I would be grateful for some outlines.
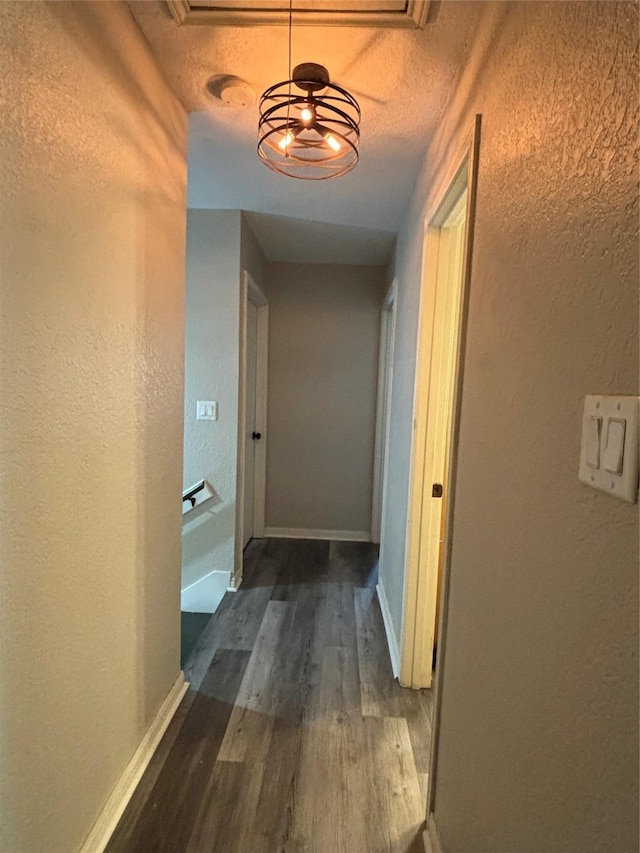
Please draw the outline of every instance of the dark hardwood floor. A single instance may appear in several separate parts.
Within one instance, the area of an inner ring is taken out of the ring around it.
[[[367,544],[300,540],[254,540],[245,553],[244,581],[239,591],[226,595],[187,663],[184,673],[191,686],[110,840],[108,853],[304,853],[417,853],[422,850],[421,829],[424,818],[431,717],[430,691],[404,690],[393,680],[375,588],[377,573],[377,547]]]

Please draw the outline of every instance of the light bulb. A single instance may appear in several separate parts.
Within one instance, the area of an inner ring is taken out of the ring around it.
[[[313,121],[315,117],[314,112],[308,105],[301,110],[300,116],[301,120],[306,124],[308,124]]]
[[[330,133],[326,133],[324,138],[327,143],[333,150],[333,151],[338,152],[341,148],[340,142],[332,135]]]
[[[287,130],[286,134],[282,138],[278,144],[278,145],[282,150],[286,150],[286,149],[291,143],[295,137],[291,130]]]

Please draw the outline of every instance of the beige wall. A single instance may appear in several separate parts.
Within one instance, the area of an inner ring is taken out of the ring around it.
[[[385,289],[384,267],[272,263],[268,266],[269,318],[269,372],[266,527],[370,533],[380,308]]]
[[[182,424],[185,178],[185,115],[168,90],[124,3],[4,3],[0,4],[0,490],[1,599],[0,650],[1,848],[9,853],[68,853],[78,848],[179,672],[180,471]]]
[[[476,111],[482,113],[482,135],[451,573],[451,589],[434,812],[446,853],[630,853],[638,850],[638,508],[584,487],[577,479],[582,402],[587,393],[638,394],[638,82],[637,68],[638,6],[630,4],[557,2],[486,5],[475,46],[428,157],[398,244],[399,305],[393,409],[402,415],[393,424],[390,496],[406,496],[411,428],[407,407],[411,400],[424,200],[434,193]],[[396,561],[383,566],[384,580],[397,628],[401,621],[403,517],[390,512],[388,529],[395,537]]]

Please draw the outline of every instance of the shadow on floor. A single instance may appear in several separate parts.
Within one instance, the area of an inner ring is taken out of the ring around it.
[[[212,614],[208,613],[197,613],[181,612],[181,669],[185,665],[211,618]]]

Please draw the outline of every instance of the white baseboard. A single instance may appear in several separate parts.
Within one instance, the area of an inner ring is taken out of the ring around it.
[[[430,813],[427,824],[427,828],[423,834],[423,841],[425,849],[425,853],[442,853],[442,848],[439,835],[435,821],[434,813]]]
[[[264,536],[268,538],[314,539],[319,540],[351,541],[360,542],[371,542],[371,531],[358,531],[336,530],[293,528],[266,527],[264,531]]]
[[[125,809],[179,705],[189,686],[181,672],[159,709],[138,747],[120,777],[97,819],[80,849],[80,853],[103,853]]]
[[[389,606],[384,588],[380,582],[376,588],[384,625],[394,678],[398,678],[400,673],[400,656],[399,649],[393,626]]]
[[[230,584],[231,573],[227,571],[214,571],[181,590],[181,610],[186,612],[203,613],[215,613]]]

